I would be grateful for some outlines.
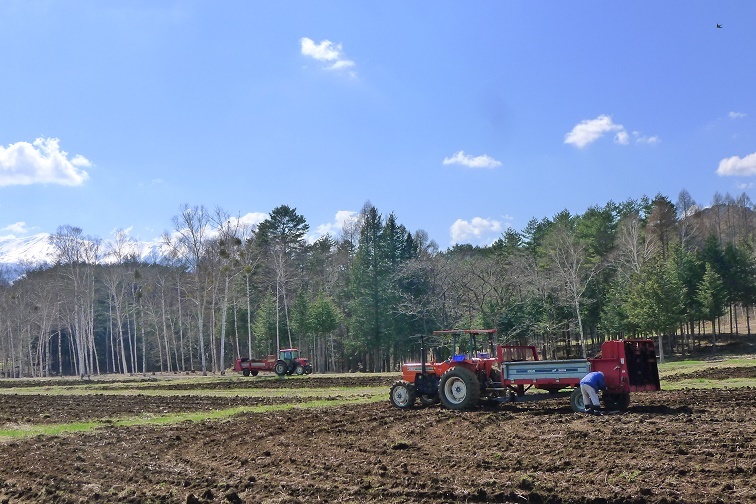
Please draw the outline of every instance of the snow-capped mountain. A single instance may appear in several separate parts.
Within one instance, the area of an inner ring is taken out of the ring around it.
[[[24,262],[36,264],[48,262],[51,262],[54,256],[54,248],[49,242],[49,234],[45,233],[40,233],[31,236],[18,238],[12,236],[8,237],[0,237],[0,263],[9,264],[19,264]]]
[[[0,267],[6,271],[6,275],[14,279],[20,275],[25,265],[37,266],[51,264],[55,261],[55,247],[49,243],[50,233],[39,233],[28,237],[0,236]],[[165,255],[164,244],[158,241],[150,242],[130,242],[129,247],[143,262],[159,262]],[[103,263],[113,262],[112,258],[104,255],[102,259]],[[108,244],[103,242],[103,251],[108,251]]]

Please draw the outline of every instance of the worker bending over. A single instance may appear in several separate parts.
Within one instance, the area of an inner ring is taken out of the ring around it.
[[[598,415],[603,414],[600,407],[600,401],[598,395],[598,391],[607,389],[603,373],[599,371],[597,372],[590,372],[581,379],[580,383],[580,387],[584,403],[586,413]]]

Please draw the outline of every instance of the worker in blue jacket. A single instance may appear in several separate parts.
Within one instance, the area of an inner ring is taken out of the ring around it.
[[[599,372],[591,372],[584,376],[580,382],[580,387],[584,403],[586,413],[599,415],[602,414],[600,406],[600,402],[597,391],[606,389],[606,385],[603,372],[597,371]]]

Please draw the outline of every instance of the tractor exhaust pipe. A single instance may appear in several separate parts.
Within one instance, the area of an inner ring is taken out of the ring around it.
[[[420,349],[421,353],[421,372],[422,376],[426,376],[426,357],[424,343],[424,335],[421,334],[421,345]]]

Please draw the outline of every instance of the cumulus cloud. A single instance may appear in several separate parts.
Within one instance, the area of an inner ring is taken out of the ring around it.
[[[570,132],[566,134],[564,142],[567,144],[573,144],[580,149],[597,140],[607,133],[615,131],[624,132],[624,126],[613,122],[611,116],[605,115],[599,115],[596,119],[584,120],[575,126]]]
[[[499,236],[503,229],[502,223],[496,220],[475,217],[469,221],[461,219],[457,219],[452,225],[450,229],[451,240],[452,244],[460,243],[483,244],[489,244],[494,242]]]
[[[58,138],[38,138],[33,143],[21,142],[11,144],[6,148],[0,145],[0,186],[43,184],[56,184],[70,186],[82,185],[90,176],[83,168],[91,166],[91,162],[81,155],[77,155],[70,159],[67,152],[60,150]]]
[[[614,132],[614,143],[621,145],[630,145],[631,135],[622,124],[615,123],[609,115],[601,115],[594,119],[584,120],[574,126],[572,130],[565,135],[564,143],[574,145],[579,148],[583,148],[599,139],[608,133]],[[637,143],[655,144],[659,142],[659,136],[646,136],[637,131],[632,131],[632,139]]]
[[[301,54],[324,63],[326,69],[336,71],[349,69],[355,66],[355,62],[346,58],[341,44],[336,44],[326,39],[317,44],[310,38],[304,37],[300,39],[301,47]],[[354,72],[350,71],[350,75],[355,76]]]
[[[443,165],[450,165],[455,164],[465,166],[471,168],[495,168],[501,166],[501,162],[487,155],[472,156],[464,153],[464,151],[460,150],[451,156],[444,158]]]
[[[738,156],[734,156],[720,160],[716,173],[721,176],[751,176],[756,175],[756,152],[755,152],[742,158]]]
[[[747,114],[739,112],[732,111],[727,115],[732,119],[736,119],[743,118],[747,116]]]
[[[339,210],[336,214],[333,222],[322,224],[317,226],[314,233],[308,236],[308,241],[312,243],[321,237],[329,234],[333,237],[338,237],[344,228],[355,224],[360,220],[360,215],[358,212],[346,210]]]
[[[255,227],[268,218],[270,216],[266,213],[258,212],[250,212],[238,218],[239,224],[245,227],[251,228]]]

